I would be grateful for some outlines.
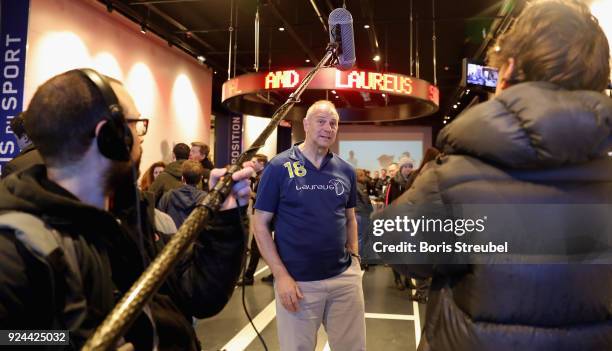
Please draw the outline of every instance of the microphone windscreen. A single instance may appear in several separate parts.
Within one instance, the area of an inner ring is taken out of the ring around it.
[[[329,27],[330,41],[339,44],[338,59],[338,64],[337,68],[343,70],[347,70],[353,67],[356,60],[354,43],[353,24],[353,20],[349,11],[343,8],[337,8],[330,13],[328,21]]]

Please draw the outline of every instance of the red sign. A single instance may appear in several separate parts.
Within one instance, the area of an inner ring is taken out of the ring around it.
[[[415,98],[432,102],[437,106],[439,105],[439,92],[437,87],[424,80],[399,74],[374,72],[360,70],[342,71],[332,68],[325,68],[320,70],[308,86],[308,90],[340,90],[382,93]],[[274,90],[291,89],[295,88],[312,68],[298,68],[289,70],[254,73],[240,76],[223,83],[222,102],[236,96]]]

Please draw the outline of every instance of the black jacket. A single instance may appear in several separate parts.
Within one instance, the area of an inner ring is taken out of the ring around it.
[[[612,158],[607,156],[612,134],[612,100],[600,93],[583,91],[567,91],[549,83],[533,82],[513,86],[494,99],[471,108],[440,132],[436,145],[445,154],[426,165],[411,187],[395,203],[415,206],[426,204],[612,204]],[[522,350],[595,351],[612,350],[612,266],[603,264],[511,265],[492,265],[437,266],[411,265],[397,266],[405,273],[416,273],[433,278],[423,333],[419,351],[489,351]],[[579,225],[561,227],[566,238],[582,234],[574,232]],[[542,216],[542,221],[561,221],[563,216]]]
[[[106,316],[123,293],[127,290],[143,271],[143,262],[134,228],[136,216],[133,206],[122,206],[122,197],[133,198],[133,193],[126,192],[115,199],[116,217],[107,212],[82,203],[70,193],[47,178],[44,166],[36,166],[6,178],[0,185],[0,211],[17,211],[29,213],[40,218],[51,228],[59,233],[63,239],[72,242],[76,252],[82,278],[80,284],[71,281],[54,267],[52,260],[40,260],[18,239],[13,231],[5,229],[0,231],[0,329],[50,329],[55,319],[59,320],[61,329],[70,329],[74,349],[79,348]],[[218,313],[228,301],[233,291],[240,269],[244,247],[244,240],[238,210],[219,212],[207,226],[190,251],[185,253],[150,305],[155,320],[161,350],[193,350],[198,348],[190,317],[204,318]],[[150,261],[164,245],[160,240],[156,241],[151,227],[153,208],[143,201],[142,205],[145,261]],[[125,338],[135,344],[137,349],[151,349],[151,324],[142,315]],[[85,304],[66,303],[66,297],[77,295]]]
[[[370,200],[367,188],[367,184],[358,182],[357,185],[357,203],[355,209],[355,214],[368,218],[373,211],[373,207]]]
[[[408,179],[405,179],[401,174],[399,170],[395,177],[390,180],[385,197],[385,205],[389,205],[396,199],[402,195],[408,188],[412,183],[411,179],[415,173],[414,171],[410,174]]]
[[[22,150],[17,156],[6,164],[2,169],[2,173],[0,177],[5,178],[12,173],[25,169],[33,165],[38,164],[42,164],[44,163],[37,149],[32,144]]]

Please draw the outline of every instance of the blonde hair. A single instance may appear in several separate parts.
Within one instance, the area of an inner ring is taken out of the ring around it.
[[[500,36],[494,46],[487,53],[489,65],[500,68],[512,57],[515,61],[515,66],[509,83],[513,84],[526,81],[544,81],[551,82],[570,90],[588,90],[603,91],[608,84],[610,77],[609,45],[604,32],[585,4],[576,0],[540,0],[527,5],[510,30]]]

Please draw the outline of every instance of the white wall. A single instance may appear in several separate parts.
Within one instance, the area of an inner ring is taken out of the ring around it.
[[[243,121],[243,150],[249,147],[266,127],[270,121],[270,118],[251,116],[245,115]],[[276,155],[277,147],[277,130],[276,128],[268,138],[264,147],[259,150],[258,153],[266,155],[270,159]]]
[[[38,86],[54,75],[74,68],[91,67],[124,82],[143,116],[151,119],[148,133],[143,144],[144,153],[141,168],[142,172],[152,163],[159,160],[170,161],[172,146],[178,142],[188,143],[197,140],[209,143],[211,102],[212,72],[192,57],[175,48],[170,48],[166,42],[150,33],[142,34],[139,26],[116,12],[108,13],[105,6],[93,0],[31,0],[28,34],[28,46],[26,60],[25,107]]]

